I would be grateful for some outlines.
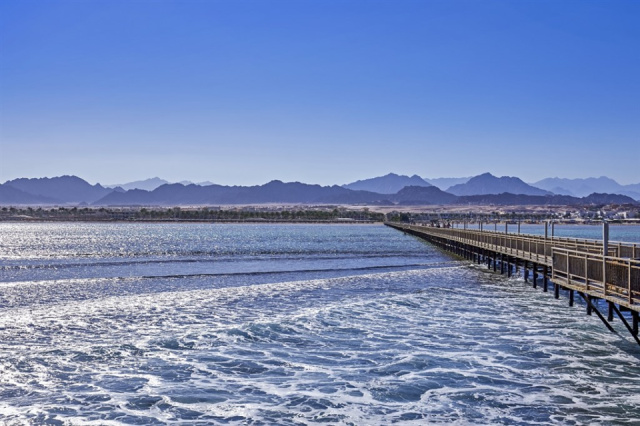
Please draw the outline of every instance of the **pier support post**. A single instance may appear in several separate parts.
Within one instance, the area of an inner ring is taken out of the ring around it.
[[[554,283],[554,297],[555,299],[559,299],[559,292],[560,288],[558,284],[556,283]]]
[[[639,313],[635,311],[632,311],[632,332],[634,336],[638,336],[638,329],[639,317]]]
[[[580,296],[584,299],[587,304],[587,311],[588,315],[591,315],[591,311],[595,311],[595,312],[600,319],[611,332],[616,333],[617,333],[615,330],[609,323],[602,315],[597,308],[592,302],[595,298],[588,296],[581,292],[579,292]]]
[[[533,263],[533,288],[537,288],[537,283],[538,275],[537,271],[538,265],[535,263]]]
[[[524,260],[524,264],[523,268],[524,274],[524,279],[525,283],[528,283],[529,275],[528,265],[528,261],[526,260]]]
[[[613,302],[609,301],[608,302],[608,321],[613,321],[614,308],[613,304],[614,306]]]
[[[543,269],[543,292],[547,292],[548,290],[548,267],[546,264]]]
[[[638,333],[634,334],[634,330],[633,330],[632,326],[630,326],[626,319],[622,314],[621,311],[622,307],[620,307],[621,309],[616,308],[614,303],[613,306],[612,304],[613,309],[627,329],[631,334],[634,338],[634,339],[640,346],[640,339],[638,339],[637,334]]]

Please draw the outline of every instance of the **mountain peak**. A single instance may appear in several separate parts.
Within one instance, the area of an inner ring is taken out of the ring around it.
[[[107,187],[112,188],[120,187],[126,190],[137,189],[141,189],[151,191],[169,182],[165,180],[158,177],[154,177],[148,179],[140,180],[122,184],[107,185]]]
[[[433,186],[419,176],[414,174],[413,176],[400,175],[393,173],[386,174],[388,175],[357,181],[342,186],[346,189],[366,191],[382,194],[394,194],[408,186],[415,186],[426,187]]]
[[[517,177],[511,177],[507,176],[497,177],[488,172],[471,178],[467,183],[455,185],[447,189],[447,192],[460,196],[465,196],[508,193],[512,194],[535,195],[549,195],[549,192],[532,186],[527,184]]]
[[[92,185],[86,181],[76,176],[70,175],[64,175],[59,177],[47,178],[21,178],[6,182],[5,185],[13,187],[32,195],[51,198],[63,203],[93,202],[103,197],[112,191],[112,189],[104,188],[100,184]]]
[[[533,183],[534,186],[557,193],[566,193],[580,197],[586,197],[593,193],[600,193],[619,194],[629,196],[635,199],[640,199],[640,186],[634,185],[622,185],[613,179],[606,176],[597,177],[579,178],[572,179],[555,177],[543,179],[537,182]]]

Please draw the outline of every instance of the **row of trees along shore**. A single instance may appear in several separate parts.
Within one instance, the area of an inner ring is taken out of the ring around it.
[[[182,208],[177,207],[169,208],[135,208],[131,209],[74,207],[69,208],[61,207],[48,209],[27,207],[26,208],[4,207],[0,210],[0,220],[9,220],[74,221],[256,221],[279,222],[328,222],[351,221],[380,222],[385,221],[385,214],[372,212],[367,209],[353,210],[335,208],[331,209],[280,209],[264,210],[249,208],[238,209]]]
[[[561,222],[569,222],[568,218],[557,212],[510,212],[498,211],[478,213],[438,212],[413,213],[393,211],[385,214],[371,211],[367,208],[357,209],[350,209],[328,206],[307,209],[295,208],[273,208],[267,209],[256,207],[231,208],[108,208],[72,207],[40,208],[26,207],[0,207],[0,221],[94,221],[98,222],[121,221],[149,222],[158,221],[254,222],[374,222],[443,223],[513,222],[536,223],[547,220],[553,220]],[[593,221],[599,221],[603,218],[594,214]]]

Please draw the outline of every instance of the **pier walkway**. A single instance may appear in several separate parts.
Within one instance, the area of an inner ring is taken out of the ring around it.
[[[548,291],[549,283],[553,284],[555,297],[559,299],[560,289],[568,292],[570,307],[574,301],[574,293],[578,293],[586,302],[588,316],[595,312],[610,330],[614,331],[610,323],[616,314],[639,344],[638,329],[640,306],[640,244],[583,239],[563,238],[504,232],[437,227],[398,223],[385,223],[390,227],[423,239],[455,254],[509,275],[522,271],[525,281],[529,282],[530,274],[535,288],[540,281],[544,292]],[[606,301],[608,313],[606,318],[598,309],[600,300]],[[631,312],[631,325],[621,312]]]

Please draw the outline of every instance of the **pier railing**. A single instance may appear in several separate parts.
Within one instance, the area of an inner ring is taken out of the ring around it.
[[[616,298],[619,304],[629,307],[635,303],[640,303],[640,260],[606,256],[553,247],[552,262],[552,281],[559,281],[565,286],[580,290],[584,290],[589,293],[599,293],[602,298]]]
[[[536,287],[541,276],[545,293],[550,280],[553,285],[555,298],[559,298],[561,288],[568,290],[570,307],[574,302],[574,293],[578,293],[586,302],[588,315],[594,311],[610,331],[615,331],[610,323],[616,314],[640,345],[640,244],[616,242],[606,244],[602,241],[583,239],[548,237],[525,234],[452,228],[443,228],[395,223],[387,223],[387,225],[426,240],[441,248],[478,263],[485,263],[496,272],[499,267],[501,273],[507,272],[509,276],[521,266],[525,281],[529,278],[529,270],[533,273],[533,286]],[[598,305],[599,300],[607,301],[608,317],[603,316]],[[631,312],[631,326],[623,314],[625,309]],[[604,226],[603,233],[608,235],[608,228]]]
[[[399,229],[410,229],[417,232],[454,240],[462,243],[469,244],[507,254],[518,255],[522,253],[527,253],[530,259],[550,263],[553,248],[558,248],[596,254],[603,254],[603,246],[602,241],[561,237],[548,237],[526,234],[516,234],[492,231],[486,231],[452,228],[438,228],[434,227],[396,224]],[[640,259],[640,244],[620,242],[609,242],[607,256],[634,259]]]

